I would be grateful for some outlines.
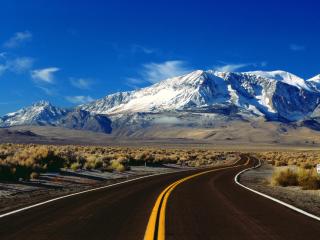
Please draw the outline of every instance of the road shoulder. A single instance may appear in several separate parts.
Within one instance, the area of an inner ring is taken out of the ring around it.
[[[273,168],[270,164],[262,163],[261,167],[247,171],[241,174],[240,183],[252,189],[265,194],[272,197],[301,209],[305,211],[313,214],[320,217],[320,190],[303,190],[299,187],[292,187],[270,186],[270,178],[273,172]]]

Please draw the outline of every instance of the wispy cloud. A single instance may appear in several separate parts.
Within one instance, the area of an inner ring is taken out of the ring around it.
[[[34,61],[34,59],[30,57],[21,57],[11,58],[6,55],[2,55],[0,61],[1,62],[3,62],[0,65],[0,75],[7,71],[8,71],[19,74],[30,70],[32,68]]]
[[[144,46],[137,44],[133,44],[131,47],[131,49],[132,53],[136,53],[141,52],[145,54],[152,54],[156,52],[157,52],[157,50],[149,47]]]
[[[54,73],[55,73],[60,70],[59,68],[55,67],[49,67],[51,68],[47,68],[35,70],[32,71],[31,74],[32,79],[39,82],[48,83],[53,83],[54,81]]]
[[[130,78],[126,78],[126,85],[134,89],[137,89],[141,87],[141,85],[146,83],[147,82],[143,79],[141,78],[132,78],[128,77]]]
[[[265,67],[267,64],[267,62],[263,61],[264,62],[256,63],[225,63],[218,65],[214,66],[213,69],[220,72],[234,72],[242,69],[248,67],[255,67],[253,68],[261,67]]]
[[[295,51],[301,51],[305,50],[306,47],[304,45],[294,44],[290,44],[289,46],[290,50]]]
[[[14,48],[18,47],[22,44],[26,42],[31,40],[32,38],[32,33],[28,31],[23,31],[25,32],[17,32],[9,39],[3,44],[4,47],[9,48]]]
[[[21,73],[30,70],[32,68],[34,61],[34,59],[29,57],[19,57],[12,60],[7,63],[9,69],[14,72],[17,73]]]
[[[82,104],[94,101],[94,99],[92,97],[88,96],[68,96],[67,95],[66,100],[74,104]]]
[[[109,42],[105,43],[107,44],[114,50],[117,55],[118,58],[120,59],[131,58],[136,55],[142,55],[140,54],[149,55],[161,55],[161,51],[158,49],[143,45],[139,44],[122,45],[115,42]]]
[[[53,89],[43,86],[37,85],[36,87],[40,89],[47,95],[52,96],[56,94],[56,91]]]
[[[165,79],[185,74],[192,71],[192,69],[188,67],[187,68],[187,63],[184,61],[178,60],[175,60],[171,61],[167,61],[159,63],[153,63],[155,62],[144,64],[140,74],[144,80],[151,83],[155,83]]]
[[[75,87],[81,89],[90,89],[90,88],[92,84],[92,80],[87,78],[70,78],[70,83]]]
[[[216,66],[213,68],[217,71],[224,72],[233,72],[245,67],[250,66],[250,64],[246,64],[242,63],[244,64],[228,64],[224,65]]]

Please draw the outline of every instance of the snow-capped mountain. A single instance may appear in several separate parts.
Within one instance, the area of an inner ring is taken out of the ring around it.
[[[40,101],[30,106],[17,111],[17,112],[10,113],[0,118],[0,125],[3,127],[7,127],[19,125],[52,125],[59,119],[67,114],[68,112],[67,110],[53,106],[49,102],[45,101]]]
[[[75,129],[89,130],[94,131],[99,131],[107,133],[111,133],[111,124],[110,120],[106,116],[100,115],[92,115],[88,112],[83,110],[76,110],[59,108],[54,106],[46,101],[41,101],[30,106],[22,109],[16,112],[10,113],[0,118],[0,127],[8,127],[26,125],[43,125],[57,126]]]
[[[317,75],[311,78],[306,81],[310,87],[312,89],[316,91],[320,91],[320,74],[318,75]]]
[[[262,119],[285,122],[320,121],[320,75],[306,80],[288,72],[282,71],[222,72],[210,70],[204,71],[198,70],[188,74],[167,79],[145,88],[128,92],[121,92],[109,95],[99,100],[70,109],[56,108],[49,103],[43,101],[0,118],[0,127],[7,127],[19,125],[49,125],[60,126],[78,129],[87,129],[97,131],[110,132],[111,128],[116,129],[128,128],[133,129],[144,128],[161,124],[167,124],[203,127],[209,128],[214,127],[217,122],[237,120],[251,121],[257,119]]]
[[[282,71],[275,71],[267,72],[259,71],[238,73],[228,72],[205,71],[199,70],[185,75],[165,80],[151,86],[136,91],[115,93],[104,98],[88,104],[80,106],[81,109],[95,113],[113,115],[140,112],[158,113],[165,111],[197,111],[200,109],[205,112],[210,112],[211,109],[216,109],[221,106],[225,107],[235,107],[242,111],[250,112],[253,116],[264,116],[269,119],[277,119],[291,121],[295,121],[300,120],[312,113],[320,101],[320,93],[313,85],[310,81],[306,81],[290,73]]]

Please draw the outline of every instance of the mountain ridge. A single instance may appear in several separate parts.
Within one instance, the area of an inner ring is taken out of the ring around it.
[[[92,102],[77,106],[72,109],[58,108],[45,101],[41,101],[31,106],[6,115],[0,118],[0,127],[8,127],[22,125],[47,125],[60,126],[78,129],[88,128],[109,133],[113,129],[125,127],[134,130],[159,124],[165,122],[174,125],[184,124],[191,127],[195,125],[205,127],[213,126],[215,122],[236,120],[247,121],[258,119],[263,119],[267,121],[294,122],[315,121],[312,127],[319,126],[320,81],[320,75],[305,80],[291,73],[279,70],[273,71],[227,72],[220,72],[212,70],[197,70],[184,75],[166,79],[150,86],[136,90],[111,94]],[[89,128],[86,121],[91,123]]]
[[[75,129],[84,130],[97,131],[101,132],[110,133],[111,131],[111,121],[106,116],[97,114],[93,115],[86,111],[78,109],[68,109],[60,108],[53,106],[50,102],[42,100],[28,107],[21,109],[16,112],[10,113],[0,118],[0,127],[8,127],[28,125],[51,126],[56,126]]]
[[[198,70],[188,74],[168,79],[155,84],[151,86],[134,91],[117,93],[110,95],[91,103],[81,105],[80,108],[94,113],[113,115],[128,112],[156,112],[178,110],[189,110],[193,108],[201,108],[213,106],[216,104],[233,105],[251,111],[253,115],[266,116],[267,119],[285,119],[289,121],[294,121],[301,120],[307,115],[311,113],[319,103],[320,99],[320,91],[316,89],[312,81],[308,82],[290,73],[282,71],[275,71],[265,72],[259,71],[239,73],[233,72],[219,72],[210,70],[206,71]],[[286,111],[287,107],[290,111]]]

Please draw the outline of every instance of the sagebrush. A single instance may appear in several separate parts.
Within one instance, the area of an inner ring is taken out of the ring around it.
[[[223,162],[227,159],[236,159],[239,155],[234,152],[219,152],[211,150],[197,149],[177,149],[147,148],[113,147],[85,146],[75,146],[69,145],[65,146],[49,145],[23,144],[0,144],[0,180],[12,180],[38,178],[40,173],[45,172],[58,172],[61,168],[71,169],[75,171],[82,169],[91,170],[96,169],[102,171],[117,171],[122,172],[129,169],[132,165],[154,165],[168,163],[172,163],[191,166],[210,165]]]

